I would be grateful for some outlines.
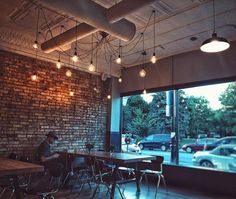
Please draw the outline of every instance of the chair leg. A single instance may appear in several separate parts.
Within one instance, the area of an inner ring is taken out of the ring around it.
[[[0,199],[1,199],[3,195],[7,189],[6,187],[4,188],[3,188],[2,192],[0,194]]]
[[[147,176],[148,175],[144,173],[145,180],[148,185],[148,191],[150,189],[149,182]]]
[[[10,195],[9,199],[11,199],[13,196],[15,192],[15,191],[14,187]]]
[[[159,187],[161,179],[161,175],[157,175],[158,179],[156,189],[156,194]]]
[[[122,199],[125,199],[125,197],[121,191],[119,185],[117,184],[116,186],[119,192]]]
[[[93,194],[91,198],[92,199],[95,197],[97,190],[99,187],[99,183],[98,183],[94,191],[93,190]]]
[[[166,183],[164,176],[164,175],[161,174],[161,178],[163,182],[165,188],[168,193],[168,191]]]

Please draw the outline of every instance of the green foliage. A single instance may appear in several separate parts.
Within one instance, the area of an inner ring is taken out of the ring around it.
[[[220,134],[221,136],[236,135],[236,83],[231,83],[225,91],[221,95],[219,99],[224,108],[217,110],[212,110],[209,106],[209,101],[204,97],[187,96],[183,90],[179,90],[178,96],[179,108],[179,134],[180,138],[188,137],[197,138],[197,134],[205,133],[209,135],[213,132]],[[166,92],[159,92],[154,94],[152,102],[148,104],[141,96],[131,96],[128,98],[126,106],[124,106],[124,132],[133,134],[139,137],[145,137],[149,133],[166,133],[171,131],[171,117],[166,117]]]
[[[149,106],[147,102],[143,100],[144,99],[140,96],[131,96],[127,101],[127,103],[123,110],[124,110],[124,131],[127,133],[135,134],[140,136],[142,137],[146,135],[148,128],[148,120]]]

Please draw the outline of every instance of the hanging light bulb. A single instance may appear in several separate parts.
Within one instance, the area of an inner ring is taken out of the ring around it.
[[[38,49],[38,44],[37,40],[35,41],[34,42],[33,47],[34,49]]]
[[[69,77],[73,76],[72,75],[72,72],[69,70],[66,71],[66,76]]]
[[[120,54],[116,60],[116,63],[119,64],[121,64],[121,57]]]
[[[56,66],[59,70],[60,69],[62,65],[60,59],[59,59],[56,64]]]
[[[31,75],[31,79],[32,81],[36,81],[38,78],[36,74],[32,74],[34,75]]]
[[[156,22],[155,21],[156,17],[156,13],[154,9],[153,11],[152,11],[154,15],[153,20],[154,20],[153,23],[153,36],[154,40],[153,41],[153,54],[151,58],[151,62],[154,64],[155,64],[157,60],[155,52],[156,39],[155,38],[156,35],[155,30],[155,26]]]
[[[77,62],[78,61],[78,57],[77,52],[75,47],[75,51],[73,56],[72,57],[72,61]]]
[[[153,56],[151,57],[151,61],[154,65],[156,63],[157,59],[155,55],[155,53],[153,53]]]
[[[74,96],[74,92],[72,91],[71,90],[69,94],[71,95],[69,96]]]
[[[107,95],[107,99],[111,99],[111,95]]]
[[[121,75],[118,79],[118,82],[121,83],[122,82],[122,78]]]
[[[212,37],[208,39],[203,42],[200,48],[201,51],[209,53],[214,53],[223,51],[229,48],[230,46],[229,41],[228,43],[227,39],[220,37],[218,37],[216,32],[215,29],[215,1],[213,0],[213,32]]]
[[[139,73],[140,78],[141,77],[145,77],[146,76],[146,72],[144,68],[142,68]]]
[[[95,66],[94,66],[92,61],[91,61],[89,66],[88,69],[89,71],[94,72],[95,70]]]
[[[144,95],[148,94],[147,93],[146,89],[144,89],[143,92]]]

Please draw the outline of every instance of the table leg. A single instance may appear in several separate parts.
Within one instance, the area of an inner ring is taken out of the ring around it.
[[[19,185],[19,181],[17,176],[16,175],[12,176],[13,178],[13,184],[14,186],[16,199],[23,199],[24,198],[21,192],[20,193]]]
[[[110,199],[114,199],[116,184],[116,182],[118,178],[118,165],[115,166],[117,167],[115,167],[112,175],[113,177],[112,186],[111,190]]]
[[[140,185],[141,173],[137,165],[136,164],[135,173],[136,183],[137,191],[135,192],[140,192]]]

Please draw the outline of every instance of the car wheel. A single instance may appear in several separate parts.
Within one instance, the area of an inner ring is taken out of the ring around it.
[[[214,167],[212,163],[213,162],[211,162],[207,160],[204,160],[200,162],[200,166],[204,167],[208,167],[213,168]]]
[[[168,148],[164,145],[162,145],[161,148],[162,151],[166,151],[167,149]]]
[[[143,150],[144,149],[144,145],[143,144],[139,144],[140,149]]]
[[[186,150],[186,152],[190,153],[194,152],[193,151],[191,147],[187,147]]]

